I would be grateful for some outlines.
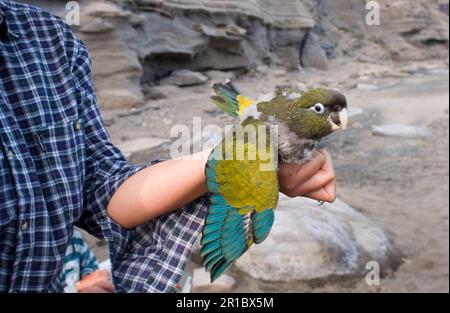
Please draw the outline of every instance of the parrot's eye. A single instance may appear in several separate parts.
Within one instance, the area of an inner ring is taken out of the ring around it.
[[[319,114],[323,114],[325,112],[325,108],[323,104],[319,103],[318,103],[314,105],[311,109],[317,113]]]

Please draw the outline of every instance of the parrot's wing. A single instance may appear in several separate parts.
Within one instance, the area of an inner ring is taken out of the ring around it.
[[[237,131],[229,133],[212,152],[206,166],[206,175],[208,188],[212,194],[203,232],[201,253],[206,269],[211,271],[211,281],[215,280],[254,243],[260,243],[268,236],[274,220],[273,210],[276,206],[278,199],[279,189],[276,170],[277,166],[276,153],[268,138],[265,152],[258,151],[255,143],[243,142],[244,160],[237,160],[236,146],[240,143],[238,139],[242,131],[241,127]],[[250,158],[251,152],[256,152],[256,158]],[[253,120],[247,124],[258,124],[259,122]],[[261,139],[259,130],[257,137]],[[266,128],[261,132],[268,132]]]
[[[225,84],[219,83],[213,83],[212,87],[215,93],[211,98],[218,108],[233,117],[237,117],[241,115],[246,108],[254,102],[253,100],[249,99],[241,94],[239,90],[234,86],[231,81],[227,81]]]

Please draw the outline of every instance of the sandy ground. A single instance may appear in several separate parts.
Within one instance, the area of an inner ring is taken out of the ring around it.
[[[265,284],[245,277],[238,279],[238,291],[342,291],[357,292],[361,291],[380,292],[449,292],[449,284],[449,117],[448,113],[449,90],[448,61],[422,64],[388,65],[382,67],[369,64],[348,64],[343,60],[327,72],[311,71],[288,73],[270,68],[264,73],[249,75],[236,79],[240,89],[252,96],[271,91],[275,86],[295,83],[308,87],[320,85],[339,89],[345,93],[350,107],[363,109],[363,113],[352,117],[348,131],[334,134],[323,143],[333,155],[338,178],[338,196],[380,224],[390,234],[395,245],[404,256],[402,265],[394,272],[384,276],[379,287],[368,287],[362,277],[344,281],[338,278],[323,282],[300,282],[296,284]],[[211,91],[208,85],[182,88],[178,94],[166,99],[149,101],[145,107],[130,111],[107,111],[103,113],[114,143],[118,144],[131,139],[145,137],[168,138],[172,124],[192,124],[192,116],[202,116],[202,123],[231,124],[232,120],[214,108],[208,97]],[[371,126],[386,123],[399,123],[425,126],[432,131],[432,137],[425,139],[404,139],[371,135]],[[135,162],[141,162],[160,157],[167,157],[169,143],[158,148],[133,154],[130,159]],[[90,240],[100,260],[106,258],[106,247],[100,243]],[[378,90],[366,90],[354,86],[359,82],[378,86]]]

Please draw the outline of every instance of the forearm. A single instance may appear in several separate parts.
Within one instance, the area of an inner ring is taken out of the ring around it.
[[[198,160],[199,158],[192,160],[171,160],[159,163],[140,171],[125,181],[114,194],[108,206],[108,215],[125,228],[132,228],[144,223],[149,220],[164,214],[169,213],[200,197],[207,192],[204,170],[205,166],[205,160]]]

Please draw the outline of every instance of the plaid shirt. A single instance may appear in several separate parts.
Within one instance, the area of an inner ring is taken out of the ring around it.
[[[90,57],[86,48],[60,19],[33,7],[0,0],[0,291],[19,292],[59,292],[63,290],[63,260],[75,224],[95,235],[108,240],[114,283],[118,292],[163,292],[174,291],[194,241],[199,234],[206,211],[206,196],[172,213],[152,220],[132,230],[126,230],[109,218],[106,209],[113,194],[125,180],[143,168],[129,163],[112,143],[101,119],[92,84]]]

